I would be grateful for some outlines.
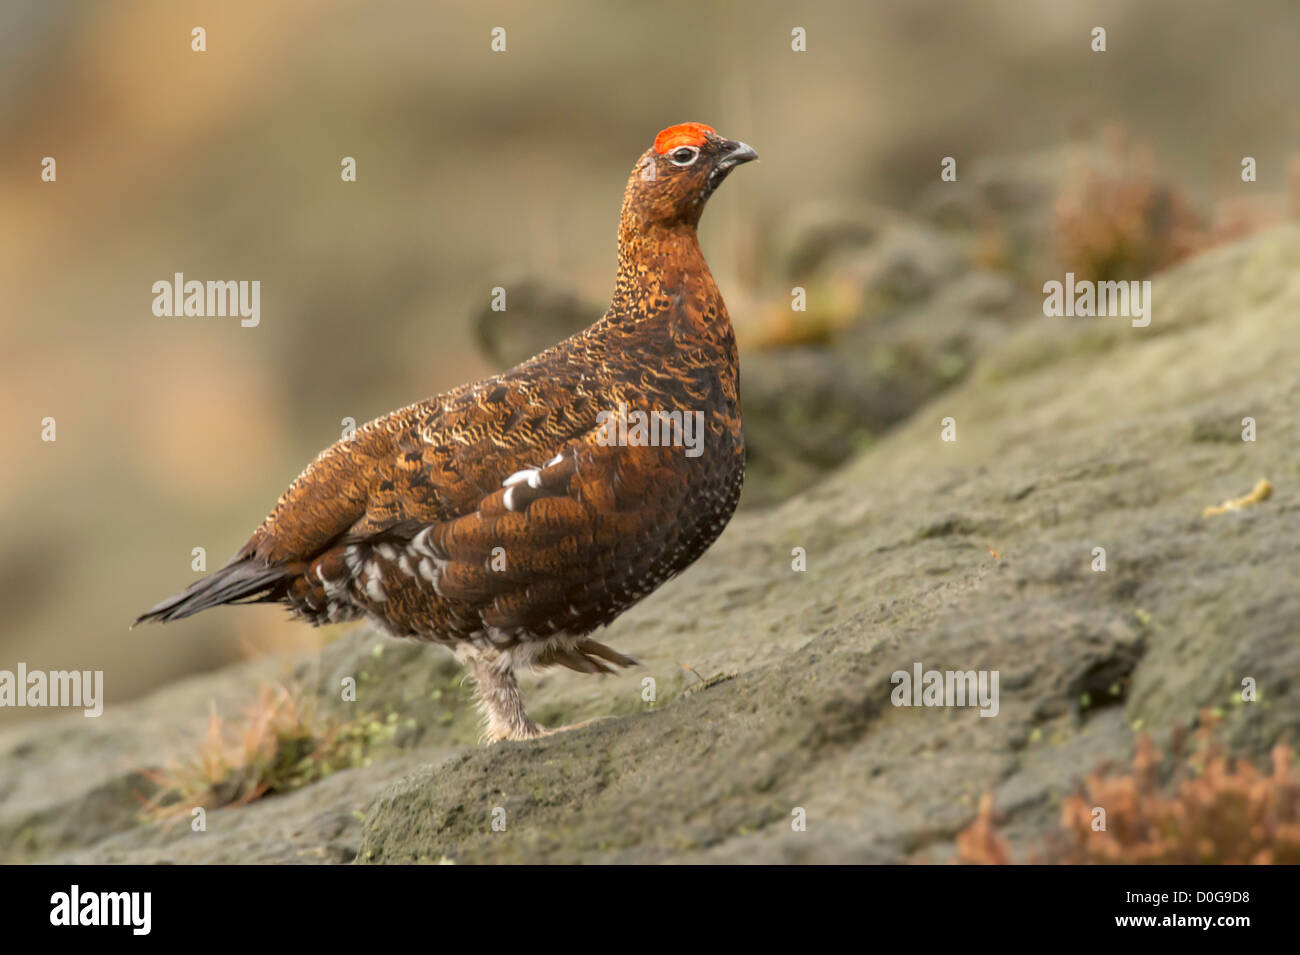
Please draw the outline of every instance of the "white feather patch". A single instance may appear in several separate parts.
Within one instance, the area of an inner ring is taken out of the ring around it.
[[[432,525],[429,525],[411,540],[411,547],[418,552],[430,557],[436,556],[431,543]]]
[[[532,487],[536,487],[540,486],[540,476],[537,468],[525,468],[510,475],[502,482],[502,486],[508,488],[526,481]]]

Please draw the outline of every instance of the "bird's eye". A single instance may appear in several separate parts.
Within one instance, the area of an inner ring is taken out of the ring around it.
[[[694,162],[699,154],[699,148],[691,146],[686,146],[676,149],[671,153],[669,158],[675,165],[682,166],[688,166]]]

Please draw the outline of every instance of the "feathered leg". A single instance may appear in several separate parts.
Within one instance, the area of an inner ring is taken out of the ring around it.
[[[549,736],[594,724],[600,718],[593,718],[566,726],[550,729],[540,726],[527,717],[514,671],[515,661],[511,654],[466,644],[457,648],[456,655],[467,667],[476,684],[479,707],[484,717],[484,730],[480,741],[491,743],[503,740],[526,740]],[[552,649],[533,661],[536,666],[562,665],[581,672],[609,674],[613,672],[601,659],[623,666],[636,665],[636,661],[596,642],[588,640],[567,649]]]
[[[457,655],[467,666],[476,685],[479,706],[484,718],[484,729],[481,739],[486,742],[535,739],[547,733],[526,716],[522,697],[513,669],[513,662],[509,654],[465,646],[458,649]]]

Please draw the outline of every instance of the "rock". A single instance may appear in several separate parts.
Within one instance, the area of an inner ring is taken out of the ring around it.
[[[1006,338],[1032,306],[1029,297],[1004,276],[984,270],[971,270],[938,287],[928,298],[885,319],[860,322],[837,333],[825,344],[751,350],[742,356],[741,377],[747,448],[745,507],[770,506],[808,487],[864,449],[935,396],[956,384],[973,368],[978,357]]]
[[[971,241],[996,237],[999,246],[998,253],[1003,265],[1018,275],[1035,276],[1054,265],[1057,243],[1056,204],[1072,173],[1081,163],[1101,162],[1103,154],[1097,147],[1077,144],[1067,148],[1053,148],[1030,154],[1007,157],[982,157],[971,164],[969,174],[961,175],[956,182],[933,182],[922,195],[917,208],[918,215],[946,232],[955,240],[967,235]]]
[[[831,327],[841,327],[921,301],[967,268],[965,252],[939,229],[891,211],[849,203],[837,205],[813,204],[792,214],[789,222],[778,228],[774,256],[790,282],[808,287],[810,313],[827,306],[817,299],[831,300],[843,313],[829,317]]]
[[[491,303],[485,306],[472,319],[480,346],[485,355],[503,370],[522,362],[592,324],[602,316],[603,308],[584,301],[572,290],[535,275],[517,276],[502,286],[506,293],[504,310],[493,310]]]
[[[799,208],[778,228],[773,242],[775,257],[783,266],[785,276],[793,281],[801,280],[824,269],[830,261],[846,252],[863,248],[876,241],[883,226],[897,217],[892,213],[863,204],[848,202],[815,202]]]
[[[1206,246],[1214,235],[1180,189],[1143,149],[1128,143],[1120,130],[1111,129],[1098,136],[1079,140],[1064,146],[1011,157],[982,157],[971,163],[970,172],[955,182],[931,182],[918,205],[918,214],[970,250],[976,261],[997,266],[1031,287],[1040,286],[1043,276],[1071,271],[1089,280],[1132,280],[1146,277]],[[1252,220],[1248,217],[1237,223],[1224,223],[1219,232],[1247,231]]]
[[[877,240],[856,254],[845,256],[842,262],[845,280],[862,290],[865,306],[874,314],[916,303],[935,293],[942,285],[961,274],[968,267],[961,252],[937,230],[914,223],[899,223],[882,230]]]
[[[1027,309],[1030,297],[1005,274],[971,265],[969,251],[939,229],[884,210],[851,204],[810,204],[777,230],[776,257],[780,267],[805,290],[805,312],[792,311],[790,299],[779,296],[771,305],[763,332],[742,352],[741,375],[748,455],[744,507],[768,506],[812,485],[964,376],[981,353],[1004,339]]]

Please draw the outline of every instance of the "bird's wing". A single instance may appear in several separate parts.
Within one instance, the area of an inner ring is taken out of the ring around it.
[[[544,458],[593,427],[598,411],[590,383],[560,367],[552,375],[520,374],[520,369],[384,415],[323,452],[286,491],[240,553],[271,564],[299,561],[319,555],[344,537],[365,538],[412,521],[427,523],[451,519],[473,511],[510,473]]]
[[[222,603],[292,599],[303,587],[300,577],[323,560],[331,567],[341,553],[339,542],[371,539],[405,526],[444,522],[472,512],[514,471],[545,459],[593,426],[597,411],[589,390],[597,388],[567,363],[555,362],[546,374],[525,373],[525,368],[404,408],[374,420],[321,453],[284,492],[268,516],[228,564],[143,614],[138,621],[178,619]]]

